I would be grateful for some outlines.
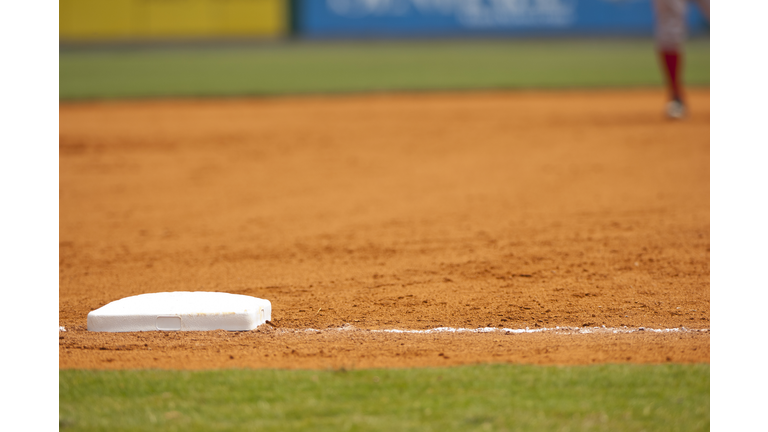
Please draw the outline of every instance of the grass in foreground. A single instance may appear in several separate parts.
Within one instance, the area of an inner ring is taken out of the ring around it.
[[[106,431],[172,430],[195,431],[252,430],[405,431],[466,431],[470,430],[549,431],[709,431],[709,365],[606,365],[583,367],[546,367],[511,365],[484,365],[450,368],[331,371],[234,370],[212,371],[97,371],[63,370],[59,374],[60,429]]]
[[[61,50],[59,59],[60,99],[167,97],[172,96],[225,96],[355,92],[401,90],[405,91],[479,89],[656,86],[663,83],[652,39],[590,40],[531,40],[509,39],[502,40],[279,43],[259,46],[175,47]],[[709,85],[709,39],[701,39],[688,42],[685,58],[685,82],[690,85]]]

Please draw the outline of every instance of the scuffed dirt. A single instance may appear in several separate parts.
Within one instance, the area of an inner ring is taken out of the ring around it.
[[[605,334],[387,334],[367,331],[377,329],[426,329],[438,327],[499,328],[588,327],[592,326],[709,329],[709,91],[690,90],[691,117],[679,123],[662,119],[662,90],[523,92],[89,103],[60,104],[60,326],[60,368],[375,367],[429,366],[481,362],[584,364],[595,362],[709,362],[709,332]],[[106,334],[86,332],[86,313],[118,298],[149,292],[205,290],[251,295],[271,300],[275,327],[263,326],[252,332]],[[354,331],[333,330],[349,323]]]
[[[267,329],[261,328],[247,332],[156,332],[111,334],[84,332],[62,335],[60,341],[60,367],[106,369],[143,368],[189,369],[208,368],[284,368],[339,369],[428,366],[449,366],[500,362],[546,364],[639,363],[695,363],[709,360],[709,331],[688,331],[661,334],[646,332],[617,334],[597,331],[591,335],[574,332],[550,332],[534,334],[516,334],[509,332],[480,333],[392,334],[359,329],[349,330],[328,329],[324,330]]]

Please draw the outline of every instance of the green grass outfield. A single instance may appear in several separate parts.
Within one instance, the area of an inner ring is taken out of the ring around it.
[[[538,88],[610,87],[659,86],[663,81],[651,39],[583,40],[533,40],[505,39],[500,40],[384,41],[350,42],[287,42],[245,46],[228,45],[172,47],[129,47],[61,49],[59,60],[60,100],[81,99],[163,97],[198,97],[352,92]],[[684,69],[686,85],[709,86],[709,39],[696,39],[687,44]]]
[[[445,368],[390,369],[341,371],[239,370],[200,371],[100,371],[60,370],[59,397],[60,429],[92,431],[227,431],[231,430],[328,431],[660,431],[708,431],[710,414],[709,365],[616,365],[549,367],[514,365],[488,365]]]

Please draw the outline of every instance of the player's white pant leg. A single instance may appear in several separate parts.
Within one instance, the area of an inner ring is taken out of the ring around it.
[[[655,37],[657,46],[661,51],[682,51],[683,44],[686,36],[685,16],[687,0],[654,0],[654,10],[656,17]]]

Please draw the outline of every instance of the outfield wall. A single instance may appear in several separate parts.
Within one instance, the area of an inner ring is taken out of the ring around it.
[[[654,18],[651,0],[297,0],[296,17],[297,32],[309,38],[346,37],[468,36],[473,35],[503,35],[518,36],[581,35],[600,36],[623,35],[651,35],[654,27]],[[694,34],[706,29],[706,22],[698,9],[691,6],[688,15],[688,27]]]
[[[282,37],[292,33],[304,38],[424,37],[490,35],[525,36],[569,36],[573,35],[606,36],[629,35],[650,36],[655,25],[651,0],[60,0],[60,42],[127,40],[147,40]],[[690,33],[706,32],[707,24],[697,7],[690,7],[687,19]]]
[[[278,37],[286,35],[289,29],[288,0],[59,0],[59,33],[61,42],[129,40],[197,39],[231,37]]]

